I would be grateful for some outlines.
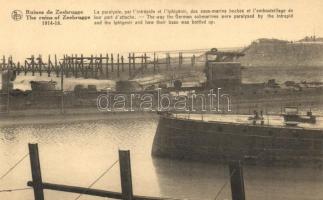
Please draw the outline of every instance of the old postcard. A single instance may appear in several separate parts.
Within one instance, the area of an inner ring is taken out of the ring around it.
[[[264,199],[287,200],[312,200],[323,199],[323,53],[323,2],[319,0],[268,0],[264,1],[250,0],[157,0],[60,0],[56,1],[44,0],[25,1],[21,0],[3,0],[0,9],[0,200],[57,200],[131,199],[222,200],[255,200]]]

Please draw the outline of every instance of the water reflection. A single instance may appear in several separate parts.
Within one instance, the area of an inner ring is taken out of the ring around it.
[[[224,186],[224,188],[217,199],[231,199],[231,193],[229,179],[229,171],[228,166],[224,164],[191,162],[165,159],[153,159],[153,161],[160,188],[161,194],[164,195],[171,194],[179,198],[202,199],[214,199],[219,190]],[[323,188],[323,169],[307,167],[279,167],[273,166],[269,167],[261,166],[244,166],[244,176],[245,182],[246,198],[251,200],[262,199],[282,199],[287,200],[317,199],[323,197],[323,191],[319,188]]]
[[[118,158],[118,149],[130,149],[131,153],[132,170],[134,191],[136,194],[145,195],[197,199],[213,199],[221,187],[229,181],[229,174],[227,165],[180,161],[165,159],[151,159],[151,147],[158,120],[154,116],[145,118],[114,119],[94,121],[72,122],[56,124],[26,125],[21,126],[0,128],[0,175],[8,169],[28,151],[27,144],[31,142],[39,144],[40,156],[43,180],[50,182],[86,187],[91,183]],[[248,199],[297,199],[318,199],[323,198],[323,175],[322,170],[310,168],[296,168],[262,167],[246,166],[244,170],[246,193]],[[15,171],[0,182],[0,188],[10,188],[25,187],[27,181],[31,179],[29,159],[25,159]],[[96,184],[93,188],[115,191],[120,191],[119,169],[117,164],[109,173]],[[0,193],[0,199],[10,199],[14,200],[27,199],[33,200],[33,191],[24,191],[17,193]],[[66,200],[73,199],[78,195],[61,192],[45,191],[46,199],[55,199]],[[227,184],[218,199],[231,199],[230,184]],[[82,196],[83,200],[101,199],[87,196]]]

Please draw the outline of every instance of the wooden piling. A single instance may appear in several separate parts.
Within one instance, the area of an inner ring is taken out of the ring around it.
[[[112,53],[111,56],[111,72],[114,72],[114,58]]]
[[[58,66],[57,57],[56,53],[54,56],[55,61],[54,65],[55,63],[56,75],[58,78],[59,76],[59,74],[60,70]]]
[[[76,53],[74,56],[72,53],[72,57],[70,59],[70,66],[72,74],[75,78],[76,75],[75,74],[75,62],[73,61],[75,61],[77,57]]]
[[[48,55],[48,59],[47,68],[47,72],[49,78],[51,75],[51,69],[52,65],[50,57],[50,55]]]
[[[44,196],[42,180],[40,164],[38,148],[38,145],[36,144],[29,144],[29,154],[31,166],[32,178],[34,194],[34,199],[37,200],[44,200]]]
[[[106,69],[106,79],[110,78],[109,77],[109,56],[110,55],[106,54],[106,67],[105,65]]]
[[[95,64],[93,56],[93,53],[91,56],[90,67],[89,65],[91,72],[91,78],[95,77],[94,76],[94,68]]]
[[[4,58],[3,58],[2,63],[0,64],[0,71],[3,71],[4,70],[4,66],[3,66],[4,65],[3,62],[4,62]],[[4,57],[4,56],[3,56]]]
[[[2,66],[2,70],[5,70],[6,68],[6,59],[4,55],[2,61],[3,61]]]
[[[154,51],[154,55],[153,66],[153,71],[155,75],[156,69],[156,54]]]
[[[20,62],[18,60],[17,67],[17,75],[19,75],[21,70]]]
[[[179,68],[181,68],[183,62],[182,58],[183,59],[181,51],[179,54]]]
[[[79,68],[79,64],[80,64],[78,59],[78,55],[76,53],[75,55],[76,59],[75,57],[75,63],[74,61],[75,65],[74,63],[75,68],[74,73],[75,71],[75,78],[78,78]]]
[[[128,200],[179,200],[181,199],[169,198],[157,197],[143,196],[133,195],[132,182],[131,174],[130,151],[128,150],[119,150],[119,158],[122,193],[118,192],[102,190],[97,189],[93,189],[89,187],[82,187],[51,183],[45,182],[42,181],[40,162],[38,148],[38,144],[29,144],[29,151],[31,167],[32,175],[32,181],[27,181],[27,186],[33,187],[34,191],[34,200],[44,200],[44,189],[58,191],[73,193],[84,194],[92,196],[104,197],[108,198]]]
[[[119,150],[119,159],[120,169],[121,185],[123,200],[133,200],[133,194],[132,183],[131,170],[130,155],[130,151],[128,150]]]
[[[129,53],[128,57],[129,71],[129,77],[131,77],[131,54]]]
[[[100,56],[100,60],[98,66],[99,64],[98,69],[99,71],[100,69],[100,78],[103,74],[103,59],[104,59],[101,53]]]
[[[61,66],[61,113],[64,113],[64,86],[63,88],[64,84],[64,70],[66,62],[66,57],[68,57],[64,55],[63,64]]]
[[[124,72],[124,58],[122,54],[121,59],[121,64],[122,72]]]
[[[168,71],[170,64],[170,55],[168,52],[166,55],[166,68]]]
[[[42,76],[42,68],[43,64],[41,55],[39,55],[38,60],[38,67],[39,75]]]
[[[141,72],[143,75],[144,71],[144,56],[142,56],[141,59]]]
[[[144,62],[145,70],[147,70],[147,55],[148,54],[144,53]]]
[[[117,75],[118,79],[120,75],[120,56],[121,55],[117,54]]]
[[[97,55],[96,55],[94,59],[94,67],[93,65],[94,69],[93,68],[94,72],[94,76],[91,78],[96,78],[97,80],[98,76],[98,71],[100,67],[100,63],[102,59],[101,54],[99,58]]]
[[[195,60],[196,58],[194,54],[191,59],[191,65],[193,68],[195,64]]]
[[[11,77],[10,76],[10,68],[9,63],[10,63],[8,59],[8,63],[7,78],[7,84],[6,82],[7,86],[7,111],[8,115],[10,111],[10,88],[9,86]]]
[[[244,186],[243,171],[241,161],[231,161],[229,164],[230,177],[231,189],[232,196],[232,200],[245,200],[245,193]]]
[[[10,55],[8,58],[8,68],[7,66],[8,71],[12,70],[13,66],[12,58]]]
[[[132,60],[133,58],[132,62],[133,60],[133,70],[135,74],[136,68],[136,64],[135,59],[136,61],[135,57],[135,53],[132,54]]]
[[[35,68],[34,56],[32,54],[31,59],[31,64],[32,72],[32,76],[34,76],[35,71],[34,67]]]
[[[88,77],[88,68],[84,62],[84,58],[85,59],[82,54],[82,60],[83,60],[82,64],[84,71],[83,75],[84,73],[84,78],[87,79]]]

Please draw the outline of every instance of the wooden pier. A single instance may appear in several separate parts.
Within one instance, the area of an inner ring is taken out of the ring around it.
[[[32,187],[34,192],[34,200],[45,200],[44,191],[45,189],[72,193],[82,194],[93,196],[104,197],[116,199],[131,200],[181,200],[174,198],[157,197],[133,195],[132,178],[131,169],[130,154],[130,150],[119,150],[119,159],[110,166],[99,178],[102,178],[118,161],[120,168],[121,192],[117,192],[104,190],[94,189],[90,187],[82,187],[59,184],[43,182],[42,178],[40,161],[38,148],[38,144],[29,144],[29,153],[31,168],[32,177],[32,181],[28,181],[26,186]],[[229,164],[230,177],[232,196],[232,200],[245,200],[244,183],[241,162],[239,161],[234,161]],[[223,186],[218,193],[220,194],[223,188]],[[218,195],[214,198],[217,199]],[[91,184],[92,187],[95,184]]]
[[[44,200],[44,189],[51,190],[66,192],[90,195],[93,196],[104,197],[116,199],[131,200],[160,200],[164,199],[169,200],[180,200],[175,198],[168,198],[156,197],[133,195],[132,183],[131,169],[130,158],[130,150],[119,150],[119,160],[120,168],[121,188],[122,192],[116,192],[103,190],[93,189],[89,187],[85,188],[85,187],[72,186],[52,183],[43,182],[42,179],[40,163],[39,155],[38,146],[37,144],[29,144],[29,151],[31,167],[32,177],[32,181],[28,181],[27,186],[33,187],[34,193],[34,200]]]
[[[53,56],[49,55],[45,58],[41,55],[36,56],[32,55],[24,60],[23,62],[15,62],[12,56],[7,57],[3,56],[0,65],[0,71],[5,70],[13,70],[19,75],[23,74],[24,75],[30,74],[33,76],[38,74],[42,77],[45,73],[48,77],[55,76],[59,77],[62,73],[67,77],[77,77],[101,79],[109,79],[113,80],[126,79],[128,80],[133,79],[140,75],[147,74],[157,74],[162,72],[166,72],[171,69],[179,69],[183,67],[187,67],[194,68],[196,64],[196,56],[191,54],[186,57],[185,58],[181,52],[172,57],[167,53],[159,56],[155,53],[151,53],[151,55],[144,53],[137,54],[133,53],[125,54],[109,54],[109,53],[97,55],[84,56],[83,54],[79,55],[75,54],[70,55],[64,54],[61,59],[56,55]]]

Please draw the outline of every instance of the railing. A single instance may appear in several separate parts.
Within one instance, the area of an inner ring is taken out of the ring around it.
[[[15,192],[23,191],[33,189],[34,193],[34,200],[45,200],[44,189],[64,192],[76,193],[80,195],[74,199],[77,200],[84,194],[92,196],[112,198],[113,199],[136,200],[181,200],[175,198],[155,197],[134,195],[132,187],[132,179],[130,157],[130,150],[119,150],[119,159],[114,162],[93,182],[87,187],[82,187],[59,184],[43,182],[42,178],[40,161],[38,148],[38,144],[28,144],[29,152],[24,155],[11,167],[3,174],[0,177],[0,181],[6,177],[12,172],[29,156],[31,165],[32,181],[27,182],[27,187],[22,188],[0,189],[0,193]],[[230,179],[232,196],[232,200],[245,200],[244,183],[241,161],[232,161],[229,163]],[[94,189],[91,187],[109,172],[118,162],[120,166],[121,192],[117,192],[104,190]],[[217,193],[214,199],[217,200],[221,193],[229,181],[226,181]]]
[[[32,177],[32,181],[28,181],[27,185],[33,188],[34,192],[34,200],[44,200],[44,189],[66,192],[75,193],[82,195],[84,194],[94,196],[111,198],[115,199],[134,200],[163,200],[161,199],[177,200],[173,198],[152,197],[146,196],[133,195],[131,168],[130,157],[130,150],[119,150],[119,160],[115,161],[101,176],[87,188],[83,187],[73,186],[51,183],[43,182],[41,173],[41,169],[39,156],[38,145],[36,144],[29,144],[29,152],[31,167]],[[117,192],[104,190],[92,189],[91,187],[109,171],[118,161],[120,165],[121,191],[123,192]],[[77,199],[81,196],[79,196],[75,199]]]

